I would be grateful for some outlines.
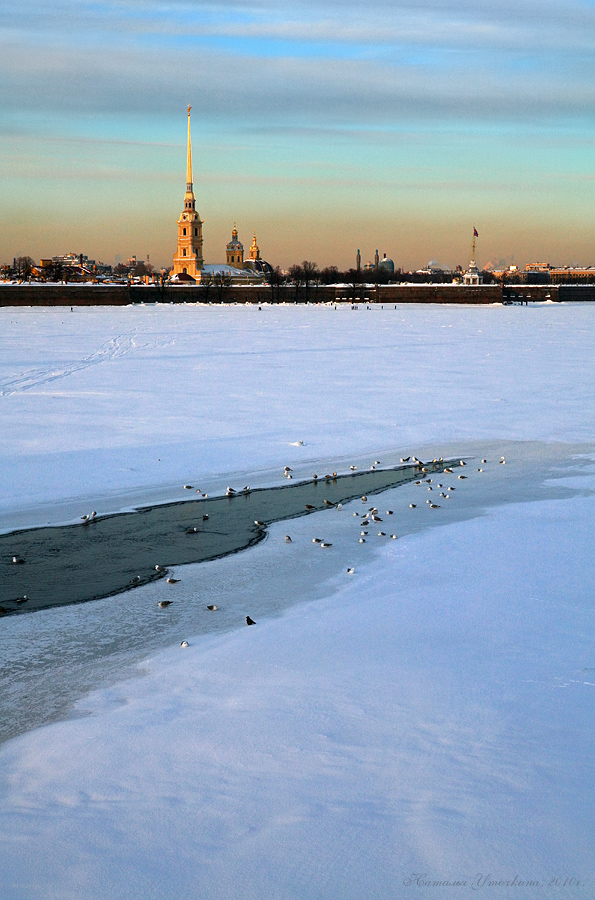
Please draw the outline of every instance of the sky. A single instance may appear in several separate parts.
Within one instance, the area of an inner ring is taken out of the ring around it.
[[[205,261],[222,261],[234,222],[247,251],[255,231],[264,258],[283,267],[305,259],[342,268],[354,265],[358,247],[365,263],[379,250],[407,270],[434,260],[449,266],[468,263],[474,225],[478,231],[478,264],[544,262],[594,265],[592,220],[595,190],[595,0],[411,0],[356,2],[349,0],[263,0],[259,2],[160,0],[51,2],[5,0],[0,25],[0,263],[26,253],[36,258],[72,251],[111,263],[134,254],[160,267],[171,264],[185,187],[186,105],[191,104],[195,194],[203,225]]]

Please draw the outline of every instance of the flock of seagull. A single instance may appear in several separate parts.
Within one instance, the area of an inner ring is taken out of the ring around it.
[[[433,476],[437,470],[446,475],[454,475],[455,471],[454,465],[444,466],[444,458],[439,458],[425,464],[415,456],[401,458],[401,463],[413,463],[422,477],[413,482],[418,487],[425,486],[428,492],[437,491],[440,500],[449,500],[456,488],[453,484],[447,487],[443,482],[434,481]],[[371,530],[384,524],[377,506],[370,506],[361,513],[353,512],[353,517],[357,518],[360,532],[358,540],[360,544],[366,543]],[[154,568],[160,578],[164,579],[167,584],[174,585],[179,583],[181,579],[172,576],[167,568],[158,564]],[[240,492],[228,485],[225,494],[228,498],[239,494],[250,493],[250,488],[247,484]],[[332,543],[318,537],[312,537],[312,543],[323,549],[332,548]],[[94,522],[97,516],[96,510],[81,517],[82,524],[87,525]],[[323,503],[328,508],[343,509],[342,504],[323,499]],[[441,504],[427,498],[426,503],[430,509],[441,509]],[[160,609],[166,609],[174,601],[163,599],[157,602]],[[287,479],[293,479],[293,469],[285,465],[283,475]],[[14,565],[23,565],[26,559],[16,555],[11,558]],[[15,599],[15,604],[26,603],[29,597],[25,594]],[[324,476],[325,481],[336,480],[337,471]],[[130,586],[138,586],[142,581],[141,576],[136,576]],[[210,604],[206,607],[211,613],[219,610],[216,604]],[[306,512],[317,511],[317,506],[305,504]],[[248,614],[245,619],[247,626],[257,624]],[[376,459],[369,469],[374,471],[381,463]],[[262,528],[266,527],[266,522],[254,520],[256,526]],[[387,533],[383,530],[377,530],[377,537],[386,537]],[[467,467],[467,462],[461,458],[458,463],[458,467]],[[293,543],[291,536],[287,534],[283,540],[288,544]],[[347,568],[347,575],[355,574],[355,568],[351,566]],[[197,533],[199,529],[195,527],[189,527],[187,533]],[[387,536],[395,541],[399,535],[395,533],[391,533]],[[462,481],[467,479],[467,475],[458,474],[457,479]],[[209,495],[198,489],[196,492],[206,499]],[[409,503],[409,509],[417,509],[418,503]],[[9,612],[4,607],[0,607],[0,616]],[[194,489],[192,485],[184,484],[183,489],[188,490]],[[368,498],[363,494],[361,498],[362,503],[368,503]],[[318,476],[315,472],[311,477],[313,481],[318,481]],[[209,520],[209,514],[203,514],[202,521]],[[502,456],[498,462],[505,465],[506,459]],[[387,509],[385,515],[392,516],[393,510]],[[355,465],[350,465],[351,472],[358,470]],[[484,457],[481,461],[483,467],[488,461]],[[187,647],[188,643],[185,639],[180,646]],[[484,468],[478,467],[477,472],[482,473]],[[295,445],[302,445],[301,441]]]
[[[439,497],[444,500],[451,499],[451,493],[456,490],[455,486],[445,487],[444,483],[433,480],[432,476],[437,470],[448,475],[454,475],[454,465],[444,466],[444,458],[435,459],[425,464],[414,455],[400,459],[401,463],[413,463],[419,470],[423,477],[414,481],[415,486],[425,486],[429,492],[439,491]],[[353,512],[353,517],[357,517],[360,530],[359,543],[365,544],[371,529],[384,522],[377,506],[370,506],[362,513]],[[332,547],[332,543],[314,536],[311,542],[323,549]],[[250,492],[250,488],[247,486],[240,492],[231,487],[227,487],[226,496],[230,497],[238,493]],[[327,508],[343,509],[341,502],[336,504],[326,499],[322,501]],[[293,479],[293,469],[285,465],[283,475],[287,479]],[[430,509],[440,509],[441,505],[429,499],[425,501]],[[323,476],[327,482],[337,478],[337,472]],[[317,506],[305,504],[306,512],[317,511]],[[260,520],[253,520],[256,527],[266,527],[266,523]],[[287,533],[283,541],[288,544],[294,543],[292,537]],[[247,625],[255,625],[255,621],[249,615],[245,617]],[[347,575],[355,575],[355,567],[351,566],[347,567]],[[162,608],[170,605],[172,601],[160,601],[158,605]],[[374,470],[382,463],[376,459],[369,469]],[[467,462],[461,458],[458,463],[458,467],[467,467]],[[377,537],[386,537],[388,533],[379,529]],[[467,479],[468,475],[458,474],[457,479],[462,481]],[[389,538],[395,540],[399,537],[397,533],[389,533]],[[212,611],[217,610],[217,606],[211,604],[206,608]],[[417,503],[409,503],[409,509],[417,509]],[[367,503],[369,498],[363,494],[360,501]],[[384,515],[391,516],[395,513],[389,508]],[[180,643],[182,647],[190,646],[185,639]],[[313,481],[318,481],[318,476],[315,472],[311,477]],[[506,464],[505,456],[499,459],[500,464]],[[351,464],[350,471],[356,471],[357,467]],[[481,474],[484,470],[479,466],[476,471]],[[482,458],[482,466],[487,463],[487,458]],[[168,583],[173,583],[172,579],[167,579]]]

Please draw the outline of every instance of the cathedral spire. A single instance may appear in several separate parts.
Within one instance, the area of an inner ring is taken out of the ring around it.
[[[190,111],[192,107],[189,105],[187,109],[188,123],[187,148],[187,192],[192,192],[193,190],[192,164],[191,147]]]
[[[190,119],[191,106],[187,106],[187,125],[188,129],[187,142],[187,175],[186,190],[184,200],[184,209],[177,221],[178,233],[177,250],[173,260],[173,274],[187,276],[196,281],[200,281],[202,268],[204,263],[202,251],[203,246],[202,229],[202,221],[196,210],[196,202],[193,189],[192,172]]]

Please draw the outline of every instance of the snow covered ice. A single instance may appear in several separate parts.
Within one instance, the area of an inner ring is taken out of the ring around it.
[[[153,584],[118,598],[1,619],[4,708],[18,721],[19,705],[43,702],[46,718],[61,718],[6,742],[0,750],[0,895],[3,900],[39,898],[231,897],[300,900],[467,896],[474,890],[501,897],[593,897],[592,731],[595,683],[593,542],[595,471],[592,342],[595,307],[547,304],[528,308],[399,306],[395,309],[158,306],[111,309],[1,309],[0,376],[2,443],[0,527],[75,521],[91,509],[104,513],[146,502],[183,498],[186,483],[213,494],[235,485],[282,484],[285,465],[296,479],[348,466],[395,465],[401,456],[468,455],[467,479],[434,511],[427,507],[425,486],[400,487],[365,504],[394,514],[359,545],[361,501],[270,527],[267,541],[242,554],[176,570],[177,585]],[[470,887],[477,875],[517,885]],[[466,881],[461,887],[424,887],[413,875],[429,882]],[[11,734],[34,725],[24,715]],[[164,611],[156,607],[163,596],[175,601]],[[333,545],[321,552],[313,536]]]

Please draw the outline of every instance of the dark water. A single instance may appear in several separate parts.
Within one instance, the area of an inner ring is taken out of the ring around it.
[[[230,497],[203,498],[160,505],[96,518],[91,523],[30,529],[0,535],[0,606],[7,615],[99,599],[120,593],[162,577],[154,566],[168,567],[211,560],[248,548],[264,538],[267,524],[306,515],[366,495],[373,495],[420,478],[420,466],[404,465],[395,468],[365,471],[238,493]],[[440,472],[453,462],[424,463],[431,472]],[[13,556],[24,559],[24,564],[13,564]],[[17,604],[17,598],[27,595],[28,601]]]

